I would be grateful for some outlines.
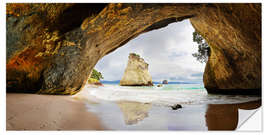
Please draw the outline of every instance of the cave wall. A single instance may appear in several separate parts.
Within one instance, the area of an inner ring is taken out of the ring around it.
[[[167,26],[168,24],[190,18],[191,22],[195,29],[201,33],[210,44],[212,52],[204,73],[204,82],[205,86],[209,92],[222,91],[226,89],[232,92],[238,89],[247,89],[253,92],[258,92],[261,87],[261,4],[180,4],[88,4],[84,5],[76,4],[7,4],[7,92],[25,92],[47,94],[75,94],[83,87],[91,71],[99,59],[123,45],[130,40],[142,33]],[[79,8],[84,8],[83,13],[80,12]]]
[[[200,32],[210,45],[211,49],[211,55],[205,69],[204,77],[203,75],[205,87],[210,93],[233,93],[231,92],[242,94],[260,94],[261,84],[261,4],[213,4],[211,5],[206,5],[205,8],[200,9],[203,14],[197,16],[190,19],[192,24],[196,30]]]

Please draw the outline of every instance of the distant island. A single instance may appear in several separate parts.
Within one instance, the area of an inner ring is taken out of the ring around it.
[[[168,84],[200,84],[203,82],[189,82],[175,81],[172,82],[168,81]],[[109,80],[101,80],[99,81],[103,84],[119,84],[120,82],[120,80],[111,80],[113,81]],[[162,82],[158,81],[154,81],[151,83],[156,84],[162,84]]]

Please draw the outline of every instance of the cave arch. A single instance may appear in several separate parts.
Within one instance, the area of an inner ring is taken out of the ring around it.
[[[148,71],[151,76],[154,83],[158,82],[162,83],[163,80],[167,80],[171,82],[180,82],[199,83],[203,83],[203,74],[205,67],[206,63],[201,63],[197,59],[191,55],[198,52],[198,46],[193,40],[193,36],[194,29],[188,18],[180,22],[171,23],[166,27],[146,32],[131,40],[124,45],[118,48],[114,51],[106,55],[99,60],[95,66],[94,69],[102,73],[103,78],[100,83],[107,83],[107,81],[115,81],[122,80],[126,69],[129,58],[130,53],[134,53],[138,55],[145,60],[145,62],[149,64]]]
[[[37,92],[43,94],[75,94],[83,87],[91,71],[99,59],[123,45],[140,34],[152,30],[167,26],[170,23],[189,18],[194,28],[202,34],[210,45],[211,49],[211,55],[205,69],[204,78],[204,83],[206,88],[209,93],[238,94],[261,94],[261,4],[254,3],[240,4],[190,4],[186,3],[162,4],[124,4],[118,3],[116,4],[108,4],[95,16],[90,16],[84,19],[80,27],[73,28],[68,31],[60,32],[54,27],[57,21],[63,10],[72,7],[72,5],[48,4],[48,6],[29,4],[26,11],[15,15],[11,13],[7,19],[7,48],[9,51],[7,58],[7,92]],[[6,8],[16,12],[17,7],[11,4]],[[14,34],[19,31],[25,34]],[[49,26],[46,19],[50,19]],[[42,10],[34,7],[43,7]],[[38,14],[32,14],[35,10]],[[52,8],[56,11],[50,12]],[[26,7],[26,4],[21,7]]]

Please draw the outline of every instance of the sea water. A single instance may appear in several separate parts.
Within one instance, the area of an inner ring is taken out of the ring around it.
[[[198,83],[196,84],[164,84],[160,87],[157,87],[157,85],[151,86],[119,86],[119,84],[106,84],[102,87],[93,87],[90,85],[88,85],[84,88],[89,96],[93,96],[99,99],[109,101],[131,101],[145,103],[149,103],[157,105],[162,105],[169,106],[177,104],[185,105],[186,104],[230,104],[241,103],[258,100],[261,98],[259,96],[245,95],[224,95],[208,94],[202,83]]]
[[[114,130],[212,130],[214,129],[233,130],[236,126],[238,121],[237,117],[242,118],[243,116],[239,115],[236,109],[238,107],[237,103],[241,103],[258,100],[261,98],[257,96],[252,96],[244,95],[246,96],[232,95],[220,95],[208,94],[204,88],[203,84],[165,84],[161,87],[157,87],[157,85],[151,86],[142,86],[138,87],[120,86],[117,84],[109,84],[103,83],[105,86],[100,86],[86,85],[81,94],[88,99],[95,102],[86,103],[86,107],[88,111],[96,114],[101,122],[106,128]],[[176,104],[181,104],[183,108],[174,111],[171,106]],[[223,118],[232,119],[228,121],[224,120]],[[227,125],[236,125],[233,129],[232,127]],[[216,119],[216,117],[220,118],[222,119]]]

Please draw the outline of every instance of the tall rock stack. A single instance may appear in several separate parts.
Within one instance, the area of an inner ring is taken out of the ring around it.
[[[148,65],[144,60],[143,58],[140,58],[140,56],[134,53],[130,53],[128,62],[127,66],[125,70],[125,72],[120,82],[120,85],[123,86],[153,86],[152,79],[152,78],[148,70]]]

